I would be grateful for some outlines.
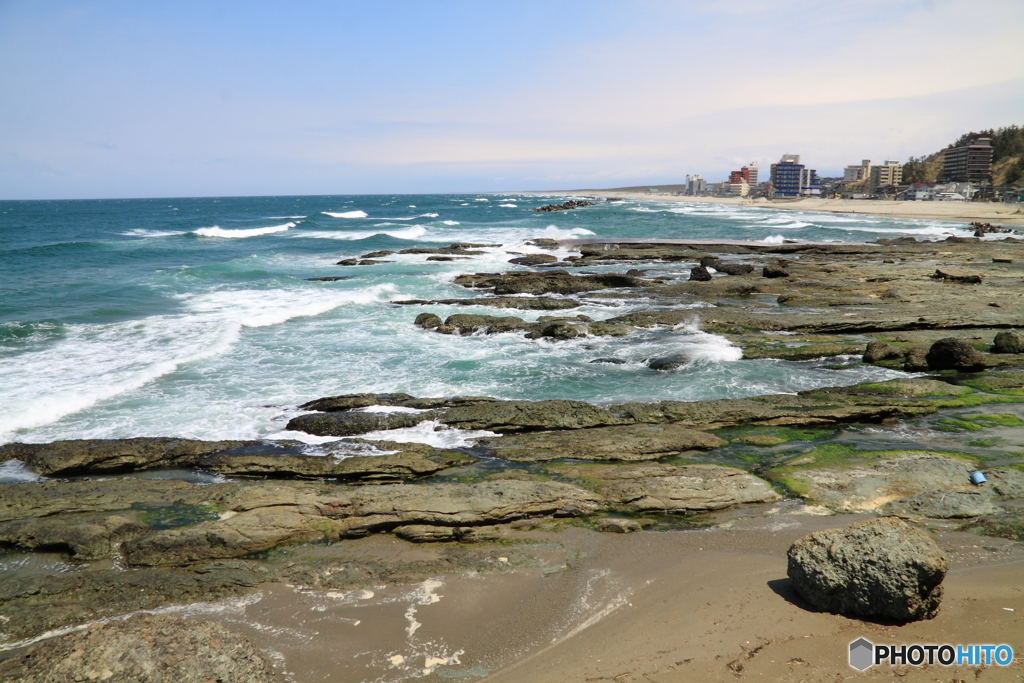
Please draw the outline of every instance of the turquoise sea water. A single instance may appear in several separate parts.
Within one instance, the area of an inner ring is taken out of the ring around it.
[[[822,363],[739,360],[739,352],[722,338],[699,332],[700,308],[694,308],[693,324],[676,329],[638,332],[624,338],[579,339],[566,342],[532,341],[515,334],[454,338],[414,328],[412,318],[427,309],[444,317],[453,312],[495,313],[483,307],[402,307],[387,302],[401,299],[473,296],[451,282],[458,273],[517,269],[509,252],[537,251],[524,242],[537,237],[583,237],[862,241],[905,235],[936,238],[965,233],[957,224],[793,212],[725,205],[630,201],[559,213],[532,213],[529,209],[561,198],[513,195],[416,195],[0,202],[0,442],[162,435],[202,438],[295,437],[281,431],[299,403],[324,395],[372,391],[400,391],[418,396],[475,395],[530,399],[571,398],[598,402],[735,397],[855,382],[900,374],[883,369],[829,370]],[[455,241],[502,244],[471,260],[429,263],[424,255],[393,256],[393,263],[358,267],[336,266],[335,261],[374,250],[443,245]],[[644,306],[643,302],[622,299],[572,310],[600,320]],[[640,362],[650,356],[686,352],[694,362],[675,372],[655,373]],[[618,357],[626,364],[593,364],[592,359]],[[347,276],[338,282],[306,281],[319,276]],[[500,312],[532,319],[545,312]]]

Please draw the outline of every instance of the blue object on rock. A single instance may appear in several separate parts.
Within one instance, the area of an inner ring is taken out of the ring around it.
[[[980,471],[975,471],[970,474],[970,479],[971,483],[976,484],[981,484],[986,482],[987,480],[984,474]]]

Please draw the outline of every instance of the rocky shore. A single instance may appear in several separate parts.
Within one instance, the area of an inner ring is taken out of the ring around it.
[[[0,572],[0,625],[7,659],[0,662],[0,680],[47,680],[23,654],[43,634],[75,633],[37,645],[38,656],[68,667],[66,656],[104,626],[79,627],[144,610],[244,595],[277,581],[328,589],[352,589],[460,572],[498,574],[539,567],[550,550],[530,541],[536,529],[575,526],[607,532],[717,527],[730,515],[757,515],[787,499],[812,514],[900,519],[918,534],[971,533],[1022,542],[1024,533],[1024,241],[953,238],[938,243],[899,239],[869,244],[730,244],[536,240],[539,253],[516,261],[516,271],[459,275],[466,298],[394,302],[409,309],[409,322],[428,333],[453,335],[516,334],[547,343],[590,337],[616,337],[626,344],[638,330],[689,325],[725,338],[748,358],[797,362],[826,359],[838,370],[869,364],[901,372],[897,379],[737,399],[610,403],[504,400],[483,396],[421,396],[365,393],[309,398],[287,429],[337,440],[311,448],[297,441],[202,441],[169,437],[0,445],[0,462],[36,476],[36,481],[3,485],[0,501],[0,543],[12,557],[46,557],[30,570]],[[635,312],[599,320],[585,315],[544,315],[533,321],[507,315],[454,314],[443,318],[432,307],[462,304],[506,309],[562,311],[611,298],[636,302]],[[367,434],[429,423],[445,428],[493,432],[457,449],[363,438]],[[432,556],[377,557],[352,550],[352,540],[389,533],[404,543],[434,543]],[[647,358],[645,372],[675,372],[694,360],[686,355]],[[251,680],[264,680],[271,665],[241,641]],[[162,627],[151,619],[118,620],[117,632],[147,633]],[[935,616],[942,591],[935,590],[907,613]],[[208,651],[211,635],[194,635],[201,657],[216,672],[219,659]],[[459,244],[433,251],[452,259],[488,245]],[[80,671],[122,671],[83,657]],[[377,252],[338,265],[356,266],[388,255]],[[984,472],[985,484],[971,483],[975,471]]]

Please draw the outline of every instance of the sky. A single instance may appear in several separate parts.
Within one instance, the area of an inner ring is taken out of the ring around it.
[[[825,3],[818,0],[382,0],[199,2],[0,0],[0,199],[80,198],[467,192],[570,189],[677,183],[696,172],[712,183],[726,179],[729,171],[755,160],[765,167],[785,153],[796,153],[822,176],[839,175],[844,165],[931,154],[969,131],[1024,123],[1024,1],[1012,0],[864,0]]]

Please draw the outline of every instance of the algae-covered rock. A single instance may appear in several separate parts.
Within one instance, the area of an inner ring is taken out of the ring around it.
[[[826,611],[860,617],[886,618],[904,622],[933,618],[937,613],[942,595],[941,583],[948,568],[948,561],[944,553],[927,534],[896,518],[891,517],[855,523],[843,528],[817,532],[797,540],[788,550],[788,574],[797,593],[815,607]]]
[[[904,358],[904,351],[898,347],[877,340],[869,343],[866,348],[863,358],[864,362],[869,363],[874,363],[883,360],[892,360]]]
[[[965,340],[956,338],[946,338],[933,343],[925,358],[930,369],[943,370],[950,369],[968,372],[973,372],[984,370],[987,366],[985,356]]]
[[[26,683],[63,683],[67,681],[133,681],[143,683],[207,683],[214,681],[237,683],[270,683],[277,680],[272,663],[248,640],[215,622],[187,620],[168,615],[139,614],[127,619],[89,625],[86,629],[44,641],[20,655],[0,661],[0,681]]]
[[[0,447],[0,461],[12,459],[22,460],[31,471],[48,476],[60,476],[83,473],[98,473],[141,470],[161,467],[190,466],[200,457],[237,448],[261,445],[260,441],[205,441],[162,437],[158,438],[139,437],[126,439],[92,440],[69,440],[40,444],[11,443]]]

